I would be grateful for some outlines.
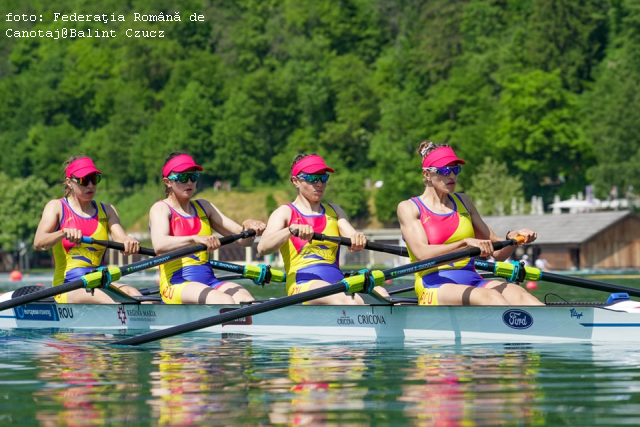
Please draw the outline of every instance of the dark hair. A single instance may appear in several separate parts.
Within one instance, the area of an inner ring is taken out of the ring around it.
[[[163,167],[166,166],[169,161],[178,156],[186,154],[188,155],[189,154],[183,151],[172,151],[166,158],[164,162]],[[165,186],[165,197],[167,197],[171,194],[172,190],[170,187]]]
[[[63,169],[62,167],[61,184],[63,189],[63,193],[65,198],[72,194],[72,188],[67,184],[66,177],[66,170],[68,166],[76,160],[83,158],[88,156],[81,154],[75,154],[77,155],[72,155],[68,158],[62,163]]]

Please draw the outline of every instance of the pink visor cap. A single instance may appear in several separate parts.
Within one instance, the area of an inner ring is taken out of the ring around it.
[[[90,174],[95,173],[101,173],[95,166],[93,162],[90,158],[86,157],[82,157],[75,160],[70,163],[65,170],[66,177],[70,177],[73,176],[77,178],[82,178]]]
[[[439,147],[427,155],[423,160],[422,165],[423,169],[431,167],[443,167],[453,162],[456,162],[460,164],[466,164],[465,161],[457,157],[454,151],[451,147]]]
[[[192,157],[186,154],[181,154],[171,159],[163,168],[163,176],[166,177],[173,171],[180,173],[185,171],[191,168],[194,168],[199,171],[203,171],[202,167],[196,164]]]
[[[330,172],[335,172],[333,168],[328,167],[324,161],[320,156],[314,154],[303,158],[294,165],[292,169],[292,176],[297,176],[301,173],[306,173],[313,174],[323,170]]]

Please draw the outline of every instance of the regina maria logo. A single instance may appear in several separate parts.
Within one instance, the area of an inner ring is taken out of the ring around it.
[[[533,318],[530,314],[525,311],[516,309],[511,309],[504,312],[503,316],[503,322],[509,327],[515,329],[526,329],[530,327],[533,323]]]

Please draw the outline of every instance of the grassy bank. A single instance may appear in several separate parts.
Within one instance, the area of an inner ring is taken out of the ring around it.
[[[198,192],[196,198],[209,200],[220,209],[224,214],[238,222],[248,218],[258,219],[266,222],[270,214],[279,206],[295,199],[295,193],[292,186],[283,186],[281,187],[260,188],[249,190],[215,191],[210,188]],[[153,185],[143,187],[127,193],[117,193],[105,192],[98,195],[98,200],[114,204],[117,209],[126,232],[143,233],[148,232],[148,213],[150,208],[155,202],[164,198],[164,188]],[[383,226],[375,219],[375,208],[372,194],[368,202],[371,215],[367,220],[354,221],[357,228],[377,229]]]

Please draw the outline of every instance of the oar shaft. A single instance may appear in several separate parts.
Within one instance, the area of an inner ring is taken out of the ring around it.
[[[160,339],[186,333],[236,320],[240,318],[251,316],[284,307],[293,305],[307,301],[332,295],[341,292],[346,292],[348,287],[343,283],[337,283],[332,285],[316,289],[302,293],[276,299],[223,313],[215,316],[184,324],[121,340],[113,343],[115,345],[138,345],[143,344]]]
[[[524,280],[544,281],[561,284],[593,290],[614,293],[619,293],[623,292],[627,293],[631,296],[640,297],[640,289],[626,286],[610,284],[603,282],[546,272],[533,267],[524,267]],[[478,269],[492,272],[498,276],[508,278],[512,276],[515,266],[507,262],[496,262],[475,260],[475,267]]]
[[[636,288],[619,285],[615,285],[597,281],[586,279],[582,279],[574,277],[545,272],[541,272],[540,279],[546,281],[594,290],[615,293],[619,293],[623,292],[627,293],[631,296],[640,297],[640,289]]]
[[[91,238],[92,237],[82,236],[82,243],[89,244],[95,244],[109,248],[117,250],[124,251],[124,244],[117,242],[113,241],[99,240]],[[154,249],[144,247],[140,247],[138,253],[142,255],[152,256],[156,256]]]
[[[365,249],[388,253],[400,256],[409,257],[408,251],[405,247],[376,243],[377,242],[366,241]],[[324,234],[318,233],[314,233],[313,240],[324,240],[333,242],[345,246],[351,246],[352,244],[351,239],[339,236],[329,236]]]
[[[39,300],[55,296],[62,293],[71,291],[83,287],[82,282],[79,287],[78,284],[73,282],[69,282],[55,287],[45,288],[41,290],[37,291],[38,297],[36,301]],[[34,293],[29,293],[0,303],[0,311],[12,308],[29,303],[34,301],[33,297]]]

